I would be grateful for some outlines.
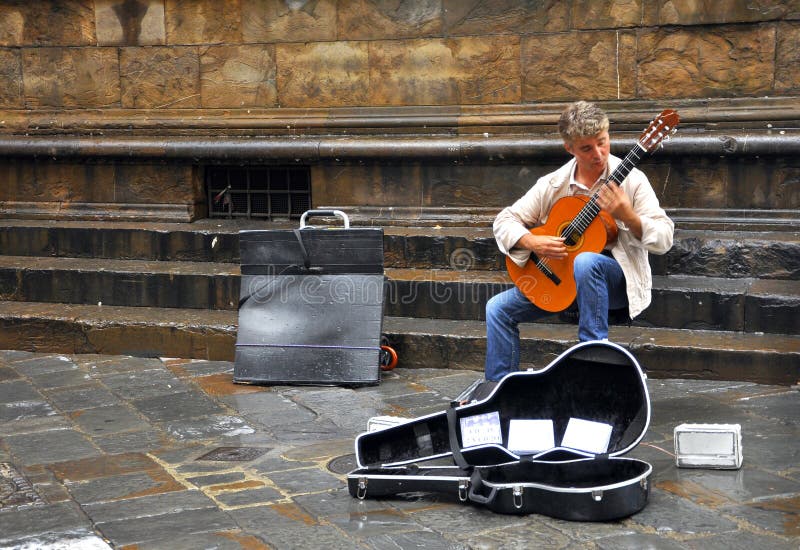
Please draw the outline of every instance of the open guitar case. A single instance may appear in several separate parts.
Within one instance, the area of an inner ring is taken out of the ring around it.
[[[588,521],[614,520],[634,514],[647,504],[652,466],[646,462],[622,456],[636,446],[644,436],[650,421],[650,403],[645,376],[635,358],[627,350],[609,341],[592,341],[574,345],[541,370],[515,372],[504,377],[486,397],[463,404],[455,400],[449,409],[357,436],[355,443],[357,468],[348,474],[349,494],[360,499],[398,495],[411,492],[434,492],[454,494],[463,502],[481,505],[498,513],[519,514],[536,513],[567,520]]]

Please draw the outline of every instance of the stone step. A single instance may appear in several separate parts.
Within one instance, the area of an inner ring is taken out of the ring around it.
[[[626,347],[634,354],[649,376],[656,378],[672,378],[746,380],[761,383],[796,384],[800,376],[800,336],[638,327],[611,327],[609,339]],[[383,329],[389,344],[398,352],[402,366],[435,368],[444,366],[482,370],[485,356],[485,324],[479,321],[466,321],[387,317]],[[575,326],[533,323],[520,325],[521,347],[521,368],[542,368],[560,353],[577,343]]]
[[[800,317],[796,314],[800,306],[800,281],[780,280],[729,279],[675,275],[671,276],[653,276],[653,302],[634,322],[635,325],[671,328],[792,334],[800,334]],[[449,270],[406,270],[386,269],[387,285],[385,312],[389,316],[463,320],[480,320],[484,318],[486,300],[513,285],[505,272],[457,272]],[[553,317],[548,317],[546,322],[552,322]]]
[[[107,306],[72,304],[0,301],[0,349],[62,353],[82,353],[115,354],[156,357],[194,358],[232,361],[238,321],[236,311],[163,308]]]
[[[212,309],[237,309],[239,297],[240,264],[213,262],[191,262],[48,257],[0,256],[0,299],[34,302],[56,302],[76,304],[99,304],[113,306]]]
[[[734,231],[677,229],[672,249],[663,256],[649,255],[654,274],[665,275],[675,274],[731,278],[748,278],[800,280],[800,232],[795,230],[778,232]]]
[[[673,247],[665,256],[650,255],[650,262],[654,275],[689,275],[731,278],[755,278],[800,280],[800,231],[728,231],[677,228]],[[490,228],[407,228],[394,227],[385,229],[385,267],[426,269],[485,270],[505,271],[505,257],[499,252]]]
[[[233,361],[238,319],[236,312],[181,309],[33,303],[0,301],[0,348],[53,353],[119,354],[156,357],[175,357]],[[651,377],[735,380],[788,385],[797,383],[800,369],[800,337],[796,336],[636,327],[612,327],[610,339],[630,349]],[[482,371],[485,349],[485,325],[480,321],[467,321],[385,317],[382,332],[401,357],[398,368],[465,368]],[[521,326],[523,368],[543,367],[559,353],[575,343],[575,328],[567,325],[529,324]]]
[[[230,220],[218,221],[207,219],[194,223],[122,222],[32,220],[5,219],[0,221],[0,254],[22,256],[42,256],[172,261],[191,261],[239,263],[238,230],[264,227],[264,222]]]
[[[741,231],[796,231],[800,217],[800,212],[795,208],[780,209],[776,208],[752,209],[696,208],[673,208],[666,211],[678,228],[732,232]]]
[[[636,324],[660,327],[707,330],[740,331],[751,333],[782,334],[800,335],[800,280],[738,279],[729,279],[676,275],[672,276],[653,276],[653,303],[636,319]]]
[[[35,220],[0,220],[0,254],[19,256],[43,256],[239,263],[238,231],[242,229],[288,229],[296,227],[296,223],[207,219],[185,224],[105,222],[54,222]],[[664,256],[650,256],[653,273],[659,275],[690,275],[731,278],[800,279],[800,232],[795,230],[763,231],[676,229],[675,246]],[[392,268],[479,270],[505,271],[504,258],[498,251],[490,227],[419,227],[385,226],[384,233],[385,266]]]
[[[15,256],[0,256],[0,299],[44,303],[96,304],[113,306],[237,310],[240,293],[239,264],[206,262],[179,262],[131,260],[101,260],[89,258],[50,258]],[[796,314],[800,301],[800,281],[708,278],[688,276],[654,276],[653,304],[634,321],[638,325],[674,328],[800,334],[800,318]],[[386,315],[446,319],[482,320],[484,315],[486,300],[513,285],[505,272],[399,269],[387,268],[386,273],[386,297],[384,309]]]

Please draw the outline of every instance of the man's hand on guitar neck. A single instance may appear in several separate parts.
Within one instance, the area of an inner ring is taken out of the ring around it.
[[[617,185],[612,182],[608,182],[600,186],[597,193],[597,204],[615,219],[623,223],[637,239],[642,239],[642,226],[640,217],[634,210],[627,194],[622,190],[621,186]]]
[[[567,249],[564,243],[564,238],[555,236],[545,235],[538,235],[531,233],[527,233],[518,240],[515,247],[530,250],[536,254],[540,258],[544,258],[563,259],[567,257]]]

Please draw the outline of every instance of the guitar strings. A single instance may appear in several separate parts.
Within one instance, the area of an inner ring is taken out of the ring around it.
[[[586,230],[599,213],[601,209],[597,203],[598,193],[600,192],[595,192],[578,214],[562,233],[561,236],[567,238],[576,233],[580,236]],[[603,184],[606,185],[612,181],[618,184],[626,178],[635,165],[641,158],[637,148],[633,148],[626,156],[621,163]]]
[[[571,241],[574,235],[582,235],[597,216],[601,209],[597,203],[598,192],[595,192],[578,214],[562,231],[560,236]],[[641,158],[638,149],[634,146],[614,171],[602,184],[605,185],[612,181],[615,183],[623,181]],[[545,274],[552,273],[549,267],[547,258],[540,258],[536,256],[537,261],[536,266]],[[648,152],[641,144],[637,142],[637,146],[645,152]],[[577,242],[570,242],[574,245]]]

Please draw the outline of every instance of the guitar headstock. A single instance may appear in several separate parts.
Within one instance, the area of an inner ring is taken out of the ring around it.
[[[679,118],[678,113],[674,110],[668,109],[663,111],[653,120],[639,137],[638,142],[646,151],[650,152],[663,141],[667,141],[677,130],[677,126],[679,122]]]

